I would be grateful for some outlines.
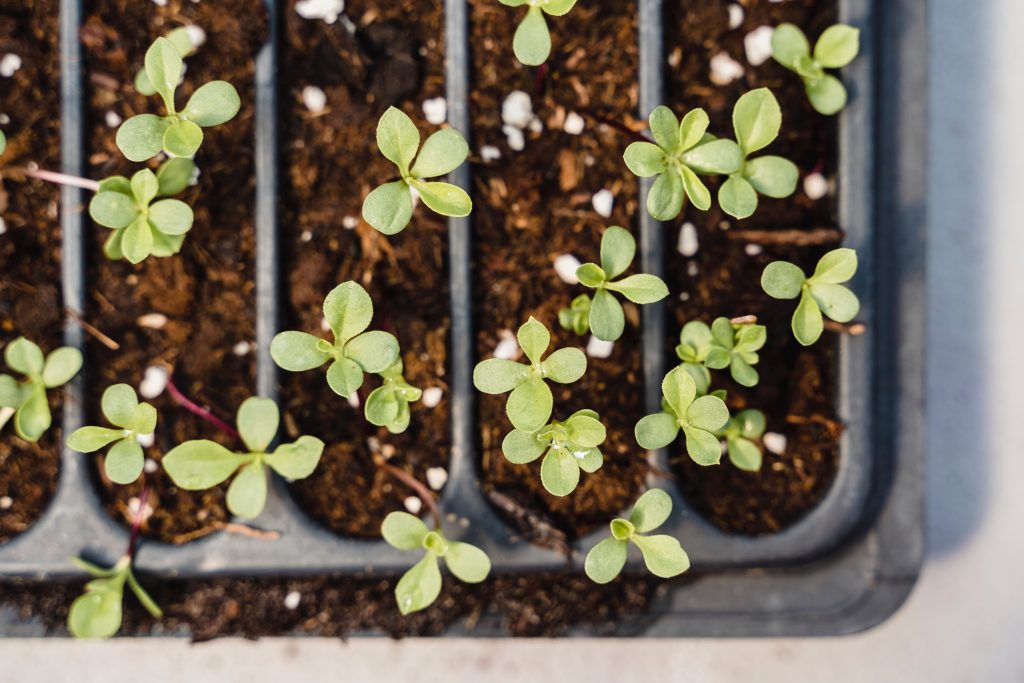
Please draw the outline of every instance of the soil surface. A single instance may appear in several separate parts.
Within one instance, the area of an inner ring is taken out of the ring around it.
[[[728,532],[756,535],[781,531],[816,506],[833,482],[839,460],[838,439],[842,430],[835,409],[837,335],[826,331],[820,341],[808,349],[797,344],[789,325],[796,302],[772,300],[760,290],[760,274],[769,262],[782,259],[796,263],[810,273],[821,254],[839,243],[810,246],[775,244],[760,237],[744,238],[741,231],[808,230],[837,227],[835,183],[837,148],[837,119],[821,116],[810,107],[799,78],[771,60],[752,68],[746,60],[743,37],[760,26],[791,22],[803,28],[812,42],[837,19],[833,0],[791,0],[785,3],[745,2],[745,17],[741,26],[730,30],[727,0],[687,3],[675,1],[665,3],[667,103],[680,115],[696,106],[705,108],[711,119],[711,133],[732,137],[731,112],[735,101],[745,92],[760,87],[770,87],[782,106],[783,124],[779,139],[759,154],[778,154],[795,161],[803,176],[816,170],[829,179],[831,191],[826,197],[813,201],[803,191],[802,181],[793,197],[781,201],[762,197],[756,214],[739,222],[713,207],[706,214],[688,205],[680,218],[665,227],[665,266],[670,290],[670,363],[679,362],[674,353],[681,327],[686,321],[752,315],[768,327],[768,342],[760,354],[760,383],[752,390],[736,385],[725,372],[714,371],[713,386],[727,389],[730,411],[756,407],[766,413],[768,431],[786,435],[787,443],[782,455],[766,451],[761,472],[749,474],[734,467],[724,457],[721,466],[702,467],[689,460],[680,441],[673,466],[686,498],[715,524]],[[710,82],[710,59],[723,51],[744,66],[744,76],[726,86]],[[684,258],[676,248],[682,223],[690,220],[697,228],[699,251],[691,258]],[[718,179],[707,183],[717,193]]]
[[[58,4],[56,0],[0,0],[0,55],[14,54],[20,57],[23,65],[10,77],[0,77],[0,127],[8,137],[8,147],[0,163],[0,355],[7,344],[23,335],[49,352],[61,345],[64,317],[61,290],[59,190],[55,185],[34,181],[25,182],[20,174],[4,172],[8,168],[35,164],[42,168],[60,170],[60,122],[58,40]],[[0,433],[0,543],[27,529],[41,514],[54,493],[59,465],[61,437],[61,391],[50,391],[53,425],[37,444],[30,444],[16,437],[11,420]],[[0,373],[9,370],[0,361]]]
[[[90,254],[88,321],[121,347],[115,351],[94,337],[88,342],[89,393],[96,407],[105,388],[121,381],[138,387],[148,366],[171,367],[173,384],[197,404],[209,406],[216,415],[233,425],[236,408],[254,392],[254,236],[253,87],[254,56],[266,39],[267,18],[262,0],[224,0],[197,4],[188,0],[170,0],[163,6],[131,0],[94,0],[86,3],[86,19],[81,31],[88,76],[87,104],[90,176],[99,179],[118,174],[130,175],[140,168],[125,160],[115,145],[116,121],[144,112],[163,112],[159,97],[142,97],[131,85],[151,41],[181,25],[196,24],[208,37],[196,54],[186,59],[187,72],[177,98],[182,102],[201,84],[214,79],[228,80],[238,89],[244,107],[231,122],[205,131],[205,141],[195,160],[200,170],[198,183],[179,196],[194,208],[195,222],[178,257],[151,258],[138,265],[105,259],[101,250],[109,231],[93,225]],[[200,492],[179,491],[159,467],[146,475],[152,511],[143,532],[166,541],[181,542],[215,531],[228,517],[224,502],[226,486]],[[178,407],[166,392],[152,402],[159,411],[156,445],[147,454],[156,461],[173,446],[190,439],[211,438],[240,449],[211,425]],[[142,481],[128,487],[105,485],[111,515],[128,518],[130,500],[140,494]],[[139,319],[156,313],[166,317],[166,323],[155,326]],[[93,424],[103,424],[97,409],[91,418]]]
[[[400,107],[420,127],[422,139],[438,128],[425,122],[423,101],[444,95],[444,23],[443,0],[387,2],[351,0],[344,9],[355,28],[351,33],[342,20],[332,24],[304,19],[288,6],[282,50],[282,147],[287,170],[282,183],[284,198],[281,237],[286,257],[283,277],[287,292],[282,329],[301,329],[316,335],[331,336],[322,329],[322,304],[328,292],[343,281],[354,280],[367,289],[376,306],[372,328],[395,333],[401,346],[405,377],[414,387],[441,389],[443,398],[434,407],[413,403],[410,428],[398,436],[365,420],[361,403],[381,381],[368,374],[356,408],[329,388],[323,370],[294,374],[281,371],[281,393],[290,438],[311,433],[328,444],[315,474],[292,486],[298,502],[309,514],[339,534],[377,539],[386,513],[403,508],[403,499],[416,494],[375,464],[375,457],[385,457],[423,482],[430,467],[446,467],[450,446],[450,420],[446,371],[450,327],[446,219],[419,205],[409,226],[397,236],[385,237],[361,220],[362,199],[377,185],[395,179],[397,169],[379,153],[375,140],[377,122],[388,106]],[[319,88],[327,96],[323,111],[311,111],[302,97],[307,88]]]
[[[621,152],[644,124],[636,120],[638,60],[635,0],[601,0],[579,4],[568,18],[551,20],[554,47],[546,68],[524,68],[512,54],[512,40],[521,12],[488,0],[471,1],[472,81],[471,106],[475,157],[474,174],[475,320],[478,358],[490,358],[503,335],[513,334],[531,315],[552,329],[552,348],[586,345],[590,335],[580,338],[558,326],[558,312],[586,289],[562,282],[552,265],[560,254],[574,254],[581,262],[598,261],[601,235],[608,226],[619,225],[634,231],[638,185],[621,161]],[[564,419],[581,408],[597,410],[608,431],[604,465],[596,474],[583,474],[577,491],[562,499],[546,493],[539,479],[540,460],[530,465],[510,465],[501,452],[501,441],[511,428],[504,409],[507,396],[479,395],[482,484],[486,493],[509,498],[523,510],[545,518],[571,538],[582,535],[629,506],[641,491],[647,470],[645,454],[633,440],[633,425],[644,414],[638,307],[626,303],[627,329],[608,359],[590,358],[586,375],[574,385],[552,385],[555,398],[554,419]],[[541,131],[526,130],[524,150],[512,150],[503,131],[502,104],[515,89],[529,94]],[[604,189],[615,197],[612,215],[605,219],[593,208],[593,196]],[[585,119],[583,133],[573,136],[562,129],[571,112]],[[479,153],[486,145],[501,151],[499,160],[484,162]],[[501,504],[499,511],[513,522],[520,517]],[[615,45],[616,49],[593,49],[599,45]]]

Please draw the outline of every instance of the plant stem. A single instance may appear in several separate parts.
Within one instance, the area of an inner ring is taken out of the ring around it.
[[[592,119],[597,122],[608,126],[622,133],[636,141],[643,142],[651,142],[651,140],[642,134],[630,128],[621,122],[613,120],[596,113],[588,108],[576,108],[577,112]]]
[[[57,184],[79,188],[94,192],[98,192],[99,188],[99,182],[92,180],[68,175],[61,173],[39,169],[34,169],[26,167],[8,167],[6,171]]]
[[[845,232],[832,228],[814,228],[810,230],[788,229],[760,230],[730,230],[725,232],[726,238],[733,241],[741,241],[767,245],[821,246],[841,243]]]
[[[240,437],[239,433],[229,425],[217,417],[209,410],[200,406],[192,401],[187,397],[177,388],[173,382],[172,375],[168,375],[167,389],[173,399],[176,403],[203,420],[211,424],[219,430],[235,439]]]
[[[143,521],[149,490],[149,485],[143,473],[143,483],[141,491],[138,498],[139,504],[132,521],[128,546],[126,553],[130,560],[134,560],[134,556],[137,548],[137,544],[141,527]]]
[[[390,475],[412,489],[427,506],[431,513],[436,529],[439,530],[442,528],[442,516],[433,495],[427,487],[407,472],[384,461],[381,456],[375,455],[374,460],[378,467],[382,469]]]

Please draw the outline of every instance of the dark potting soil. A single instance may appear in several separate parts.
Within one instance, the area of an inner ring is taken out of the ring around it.
[[[389,106],[399,107],[419,125],[423,139],[438,128],[424,124],[423,101],[444,95],[444,5],[443,0],[351,1],[344,8],[355,27],[352,33],[341,20],[333,24],[302,19],[290,4],[285,11],[285,38],[282,48],[282,148],[288,170],[281,185],[284,193],[282,230],[287,294],[283,329],[301,329],[324,337],[322,307],[326,293],[347,279],[361,283],[375,303],[372,327],[395,333],[401,346],[406,380],[422,389],[441,389],[443,398],[433,407],[414,402],[409,430],[396,436],[365,421],[362,405],[380,380],[368,374],[356,408],[330,390],[323,370],[295,374],[281,372],[281,394],[290,438],[312,433],[328,445],[315,474],[291,487],[306,512],[334,531],[350,536],[379,538],[381,523],[389,511],[403,509],[403,499],[416,494],[374,462],[382,457],[424,482],[428,468],[446,466],[450,447],[450,420],[447,377],[448,333],[450,328],[446,220],[419,205],[409,226],[397,236],[385,237],[361,220],[362,200],[375,186],[395,178],[396,168],[379,153],[375,139],[376,122]],[[315,113],[303,102],[305,88],[320,88],[326,96],[325,109]]]
[[[769,262],[780,259],[794,262],[810,273],[821,255],[839,242],[802,246],[743,231],[797,230],[803,233],[837,227],[835,190],[816,202],[803,193],[802,182],[794,196],[784,200],[762,198],[756,215],[738,222],[714,207],[706,213],[687,205],[683,215],[666,227],[664,255],[671,292],[668,348],[674,362],[679,330],[686,321],[753,315],[768,328],[768,342],[760,354],[760,384],[750,389],[735,384],[726,372],[714,372],[713,386],[727,389],[731,412],[755,407],[766,413],[768,431],[786,435],[786,450],[779,455],[765,449],[762,470],[753,474],[736,469],[724,457],[720,466],[702,467],[688,459],[680,441],[672,464],[686,498],[713,523],[729,532],[754,535],[781,531],[815,507],[831,486],[838,466],[840,426],[835,413],[837,336],[827,330],[818,344],[804,349],[793,337],[789,324],[796,302],[773,300],[761,291],[760,274]],[[741,27],[729,29],[727,0],[691,3],[674,0],[665,4],[666,70],[667,103],[679,114],[703,106],[711,117],[711,132],[732,137],[731,111],[740,95],[757,87],[770,87],[782,106],[783,122],[780,138],[759,154],[778,154],[790,159],[801,169],[801,178],[815,170],[823,174],[834,188],[837,151],[837,119],[821,116],[810,107],[799,78],[770,59],[756,68],[747,64],[743,37],[760,26],[791,22],[801,26],[812,40],[837,20],[835,0],[792,0],[786,3],[744,2],[745,17]],[[711,83],[709,60],[724,51],[744,66],[744,76],[724,87]],[[686,220],[695,224],[700,250],[688,259],[677,250],[680,227]],[[720,182],[716,179],[708,184],[715,193]]]
[[[586,346],[589,336],[579,337],[558,327],[558,311],[585,289],[563,283],[552,264],[562,254],[574,254],[581,262],[598,261],[601,235],[607,226],[620,225],[632,231],[639,207],[637,182],[621,161],[621,152],[644,125],[636,119],[638,90],[637,5],[634,0],[600,0],[579,4],[568,18],[551,20],[554,48],[544,70],[523,67],[512,54],[512,38],[522,12],[488,0],[471,1],[472,109],[474,152],[475,319],[478,358],[490,358],[502,335],[513,334],[531,315],[552,329],[552,347]],[[589,358],[587,374],[573,386],[552,385],[555,398],[554,419],[564,419],[583,407],[597,410],[607,429],[604,466],[595,474],[583,474],[577,491],[562,499],[548,494],[540,483],[539,465],[510,465],[501,454],[501,441],[511,428],[504,409],[507,396],[479,396],[482,484],[488,495],[499,494],[524,510],[544,518],[572,538],[604,524],[637,498],[647,471],[645,454],[634,441],[632,427],[644,414],[638,307],[626,304],[627,328],[608,359]],[[543,132],[525,131],[525,149],[512,151],[502,130],[502,103],[515,89],[529,93]],[[591,204],[595,192],[609,190],[615,198],[611,218],[602,218]],[[570,135],[562,130],[567,116],[574,112],[586,119],[582,135]],[[479,157],[482,146],[496,147],[502,156],[494,162]],[[497,508],[514,523],[522,515],[505,505]],[[603,120],[627,127],[626,132]]]
[[[24,182],[22,177],[4,172],[6,168],[36,164],[42,168],[59,170],[60,158],[59,100],[58,15],[56,0],[0,0],[0,53],[21,56],[23,66],[0,83],[0,127],[8,137],[8,147],[0,163],[0,267],[0,355],[7,344],[23,335],[49,352],[61,345],[64,318],[61,291],[59,189],[54,185],[37,181]],[[0,543],[25,530],[40,516],[54,493],[59,465],[61,435],[60,391],[49,392],[54,425],[35,445],[15,437],[12,419],[0,433]],[[0,373],[10,370],[0,362]]]
[[[187,72],[178,96],[182,102],[201,84],[216,79],[230,81],[246,104],[234,120],[209,130],[195,161],[200,170],[198,184],[179,196],[195,209],[195,222],[179,255],[169,258],[151,258],[138,265],[105,259],[101,250],[109,231],[91,224],[88,321],[121,346],[115,351],[94,337],[88,341],[89,394],[95,407],[107,386],[124,381],[138,388],[147,367],[160,365],[171,369],[174,384],[194,402],[206,406],[231,425],[240,403],[254,393],[254,357],[250,350],[255,337],[253,204],[254,200],[253,124],[254,56],[266,40],[267,18],[262,0],[226,0],[196,4],[187,0],[171,0],[164,6],[130,0],[93,0],[87,3],[81,35],[88,74],[89,176],[98,179],[117,174],[130,175],[141,167],[126,161],[115,145],[115,130],[107,118],[123,119],[144,112],[163,112],[159,97],[142,97],[132,85],[151,41],[181,25],[194,24],[206,31],[208,41],[186,60]],[[224,486],[201,492],[180,491],[159,468],[145,476],[149,492],[146,503],[153,509],[143,532],[170,542],[180,542],[215,531],[227,520]],[[210,425],[175,404],[167,392],[152,401],[159,411],[156,445],[147,452],[155,461],[174,446],[189,439],[210,438],[241,448]],[[141,494],[142,481],[129,486],[110,486],[97,467],[111,514],[126,521],[131,516],[130,501]],[[155,329],[139,319],[152,314],[166,316],[166,323]],[[97,408],[88,416],[92,424],[103,424]]]

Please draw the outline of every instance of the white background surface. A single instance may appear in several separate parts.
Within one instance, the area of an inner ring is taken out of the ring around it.
[[[191,683],[265,680],[442,681],[579,679],[591,683],[632,681],[869,681],[873,683],[1024,682],[1024,400],[1024,349],[1024,223],[1024,60],[1021,56],[1024,3],[1019,0],[931,0],[930,5],[930,76],[929,326],[928,363],[930,444],[927,464],[929,555],[921,580],[905,607],[885,624],[861,636],[819,640],[581,641],[341,641],[307,640],[222,641],[201,645],[143,640],[88,644],[65,641],[14,641],[0,644],[0,682],[187,681]]]

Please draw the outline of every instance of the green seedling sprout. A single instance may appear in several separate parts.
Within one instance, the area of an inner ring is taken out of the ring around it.
[[[590,329],[590,311],[592,303],[591,297],[587,294],[581,294],[573,299],[570,306],[559,310],[559,323],[562,328],[581,336],[586,334]]]
[[[157,411],[151,404],[139,402],[135,390],[128,384],[116,384],[105,390],[101,400],[101,411],[109,422],[119,428],[113,429],[94,426],[83,427],[73,432],[67,440],[68,448],[81,453],[93,453],[113,443],[104,460],[104,469],[111,481],[117,484],[128,484],[134,482],[142,473],[144,465],[144,454],[138,438],[153,434],[157,421]]]
[[[334,335],[334,343],[303,332],[287,331],[274,336],[270,349],[273,360],[283,369],[294,372],[311,370],[330,363],[327,373],[327,381],[333,391],[344,398],[349,398],[363,385],[364,373],[385,373],[399,358],[399,343],[392,334],[381,331],[366,331],[373,318],[373,303],[366,291],[357,282],[349,281],[338,286],[328,294],[323,307],[324,315]]]
[[[551,35],[544,15],[563,16],[573,9],[578,0],[499,0],[502,4],[511,7],[529,6],[527,13],[519,25],[514,36],[513,49],[516,58],[526,66],[538,66],[547,61],[551,51]]]
[[[703,366],[710,369],[720,369],[729,368],[732,378],[742,386],[751,387],[758,383],[759,375],[752,366],[759,362],[758,350],[764,346],[767,336],[765,327],[757,324],[734,324],[727,317],[716,318],[711,327],[700,321],[689,321],[681,330],[680,343],[676,348],[677,356],[685,363]]]
[[[177,27],[165,36],[177,49],[182,59],[186,58],[192,55],[196,52],[197,47],[194,43],[187,27]],[[136,91],[145,96],[151,96],[157,94],[157,90],[154,86],[145,68],[138,71],[134,80],[134,84]]]
[[[791,327],[796,338],[803,346],[809,346],[819,339],[824,327],[823,314],[836,322],[845,323],[853,319],[859,311],[860,303],[855,294],[843,284],[849,281],[856,273],[858,261],[856,251],[848,248],[839,248],[826,253],[819,261],[813,274],[809,279],[797,265],[784,261],[771,262],[764,270],[761,279],[762,288],[770,296],[777,299],[793,299],[799,296],[800,301],[792,318]]]
[[[121,625],[124,588],[126,583],[144,608],[155,618],[163,616],[161,609],[133,575],[131,555],[124,555],[112,568],[103,568],[76,557],[71,559],[75,565],[95,578],[86,584],[85,592],[73,601],[68,614],[67,625],[74,638],[108,638],[116,634]]]
[[[560,348],[543,358],[551,342],[549,330],[541,323],[532,317],[520,328],[517,334],[519,344],[529,360],[529,365],[505,359],[492,358],[482,361],[475,366],[473,378],[474,384],[479,391],[489,394],[511,393],[506,403],[506,412],[512,424],[517,430],[528,433],[536,433],[549,422],[553,407],[553,395],[545,380],[566,384],[574,383],[586,373],[587,357],[580,348]]]
[[[443,128],[430,135],[420,149],[420,133],[410,118],[401,110],[391,107],[382,116],[377,126],[376,139],[381,153],[396,166],[401,179],[378,186],[363,200],[362,215],[367,223],[385,235],[394,235],[405,229],[411,220],[414,208],[412,190],[416,191],[425,204],[434,211],[444,216],[467,217],[472,209],[472,201],[464,190],[449,183],[423,180],[447,175],[467,160],[469,149],[466,140],[459,132],[451,128]]]
[[[366,419],[373,425],[386,427],[393,435],[406,431],[410,422],[410,403],[419,400],[422,395],[422,390],[408,384],[403,375],[404,368],[401,358],[380,374],[384,383],[372,392],[367,399],[364,411]]]
[[[773,94],[768,88],[761,88],[742,95],[734,108],[732,117],[735,135],[743,156],[743,161],[739,170],[731,175],[720,187],[718,195],[719,204],[724,212],[738,219],[743,219],[753,215],[758,207],[758,193],[776,199],[790,196],[795,192],[799,177],[799,171],[796,165],[783,157],[768,155],[750,159],[750,155],[765,148],[778,137],[782,121],[780,105]]]
[[[82,355],[76,348],[60,347],[45,357],[39,346],[23,337],[18,337],[5,348],[4,359],[10,369],[26,377],[20,384],[10,375],[0,374],[0,430],[13,415],[16,434],[27,441],[36,442],[48,430],[52,422],[46,391],[66,384],[77,374],[83,363]]]
[[[276,403],[269,399],[253,397],[243,402],[238,411],[237,418],[238,431],[249,452],[234,452],[215,442],[207,440],[189,441],[174,448],[163,457],[162,466],[176,485],[187,490],[203,490],[218,485],[234,475],[227,493],[227,507],[235,515],[245,518],[255,518],[261,513],[265,505],[267,493],[267,476],[264,465],[287,479],[296,480],[309,477],[316,468],[324,448],[324,442],[315,437],[303,436],[291,443],[279,445],[273,453],[266,452],[278,431],[280,415]]]
[[[605,442],[606,431],[597,413],[591,410],[580,410],[563,422],[553,421],[535,433],[530,433],[516,429],[510,432],[503,440],[502,449],[505,459],[514,464],[528,464],[544,456],[541,466],[541,480],[545,489],[554,496],[566,496],[573,492],[579,484],[581,470],[592,474],[603,465],[603,456],[598,447]]]
[[[635,437],[640,446],[649,450],[660,449],[672,443],[682,429],[685,436],[687,453],[696,463],[707,466],[719,463],[722,455],[720,442],[716,432],[724,427],[729,419],[729,412],[723,400],[715,395],[698,396],[698,386],[688,370],[678,366],[668,373],[662,383],[662,412],[646,416],[639,421],[635,428]]]
[[[765,415],[760,410],[749,409],[741,412],[731,418],[717,434],[726,440],[728,457],[734,466],[744,471],[755,472],[760,470],[762,463],[762,451],[757,441],[763,436],[766,426]]]
[[[740,171],[743,161],[743,152],[735,142],[725,139],[716,139],[707,133],[709,118],[704,109],[695,109],[686,114],[681,123],[673,112],[665,106],[659,106],[650,115],[649,122],[655,142],[634,142],[625,150],[624,159],[630,171],[640,177],[658,176],[646,200],[647,210],[655,220],[668,221],[679,217],[687,197],[699,210],[706,211],[711,207],[711,193],[698,175],[731,175]]]
[[[125,157],[134,162],[144,162],[163,152],[179,157],[191,157],[199,150],[204,138],[203,129],[228,122],[238,113],[241,103],[238,93],[232,85],[224,81],[214,81],[197,88],[183,110],[178,111],[175,99],[175,92],[182,78],[183,66],[181,51],[172,41],[161,37],[156,40],[146,53],[145,62],[146,75],[154,90],[162,97],[166,110],[166,115],[143,114],[132,117],[123,123],[117,131],[116,142]]]
[[[852,62],[859,52],[859,29],[839,23],[828,28],[820,35],[812,55],[809,42],[802,30],[791,23],[783,23],[774,30],[771,41],[773,58],[784,67],[796,73],[802,78],[808,98],[815,110],[824,115],[834,115],[843,109],[847,102],[847,90],[839,79],[829,74],[824,69],[840,69]]]
[[[628,518],[616,518],[610,523],[611,537],[601,541],[590,550],[585,560],[585,572],[590,579],[599,584],[609,583],[620,574],[627,560],[629,543],[633,544],[640,550],[647,568],[652,574],[661,578],[670,578],[686,572],[690,565],[689,558],[676,538],[666,535],[646,535],[651,531],[661,526],[671,514],[672,504],[670,496],[660,489],[653,489],[644,493],[636,502]]]
[[[382,534],[385,541],[394,548],[401,550],[424,550],[424,557],[404,574],[396,586],[395,595],[400,612],[404,615],[429,607],[437,598],[442,588],[442,579],[439,567],[439,559],[443,557],[448,568],[455,577],[467,583],[480,583],[488,576],[491,566],[490,560],[484,551],[470,544],[446,539],[440,529],[432,531],[418,518],[406,512],[395,511],[388,514],[382,525]]]
[[[582,285],[596,289],[593,299],[589,302],[587,324],[597,338],[606,341],[615,341],[621,337],[625,326],[625,318],[622,306],[611,292],[617,292],[636,304],[647,304],[659,301],[668,296],[668,287],[658,276],[646,274],[635,274],[616,281],[617,277],[630,267],[634,259],[636,246],[633,236],[626,230],[618,226],[611,226],[602,235],[600,254],[601,265],[594,263],[582,264],[575,273]],[[573,311],[569,309],[564,320],[572,320],[574,332],[578,323],[572,319]],[[560,311],[559,319],[564,328],[563,315],[564,311]]]
[[[134,174],[131,180],[122,176],[110,177],[100,182],[98,191],[89,203],[89,214],[95,222],[114,231],[104,245],[104,255],[113,260],[126,259],[132,263],[139,263],[151,255],[159,257],[172,256],[180,251],[187,232],[192,228],[194,217],[192,209],[183,201],[167,198],[184,190],[191,180],[195,167],[191,160],[177,157],[162,164],[157,173],[144,169]],[[157,197],[165,198],[154,202]]]

